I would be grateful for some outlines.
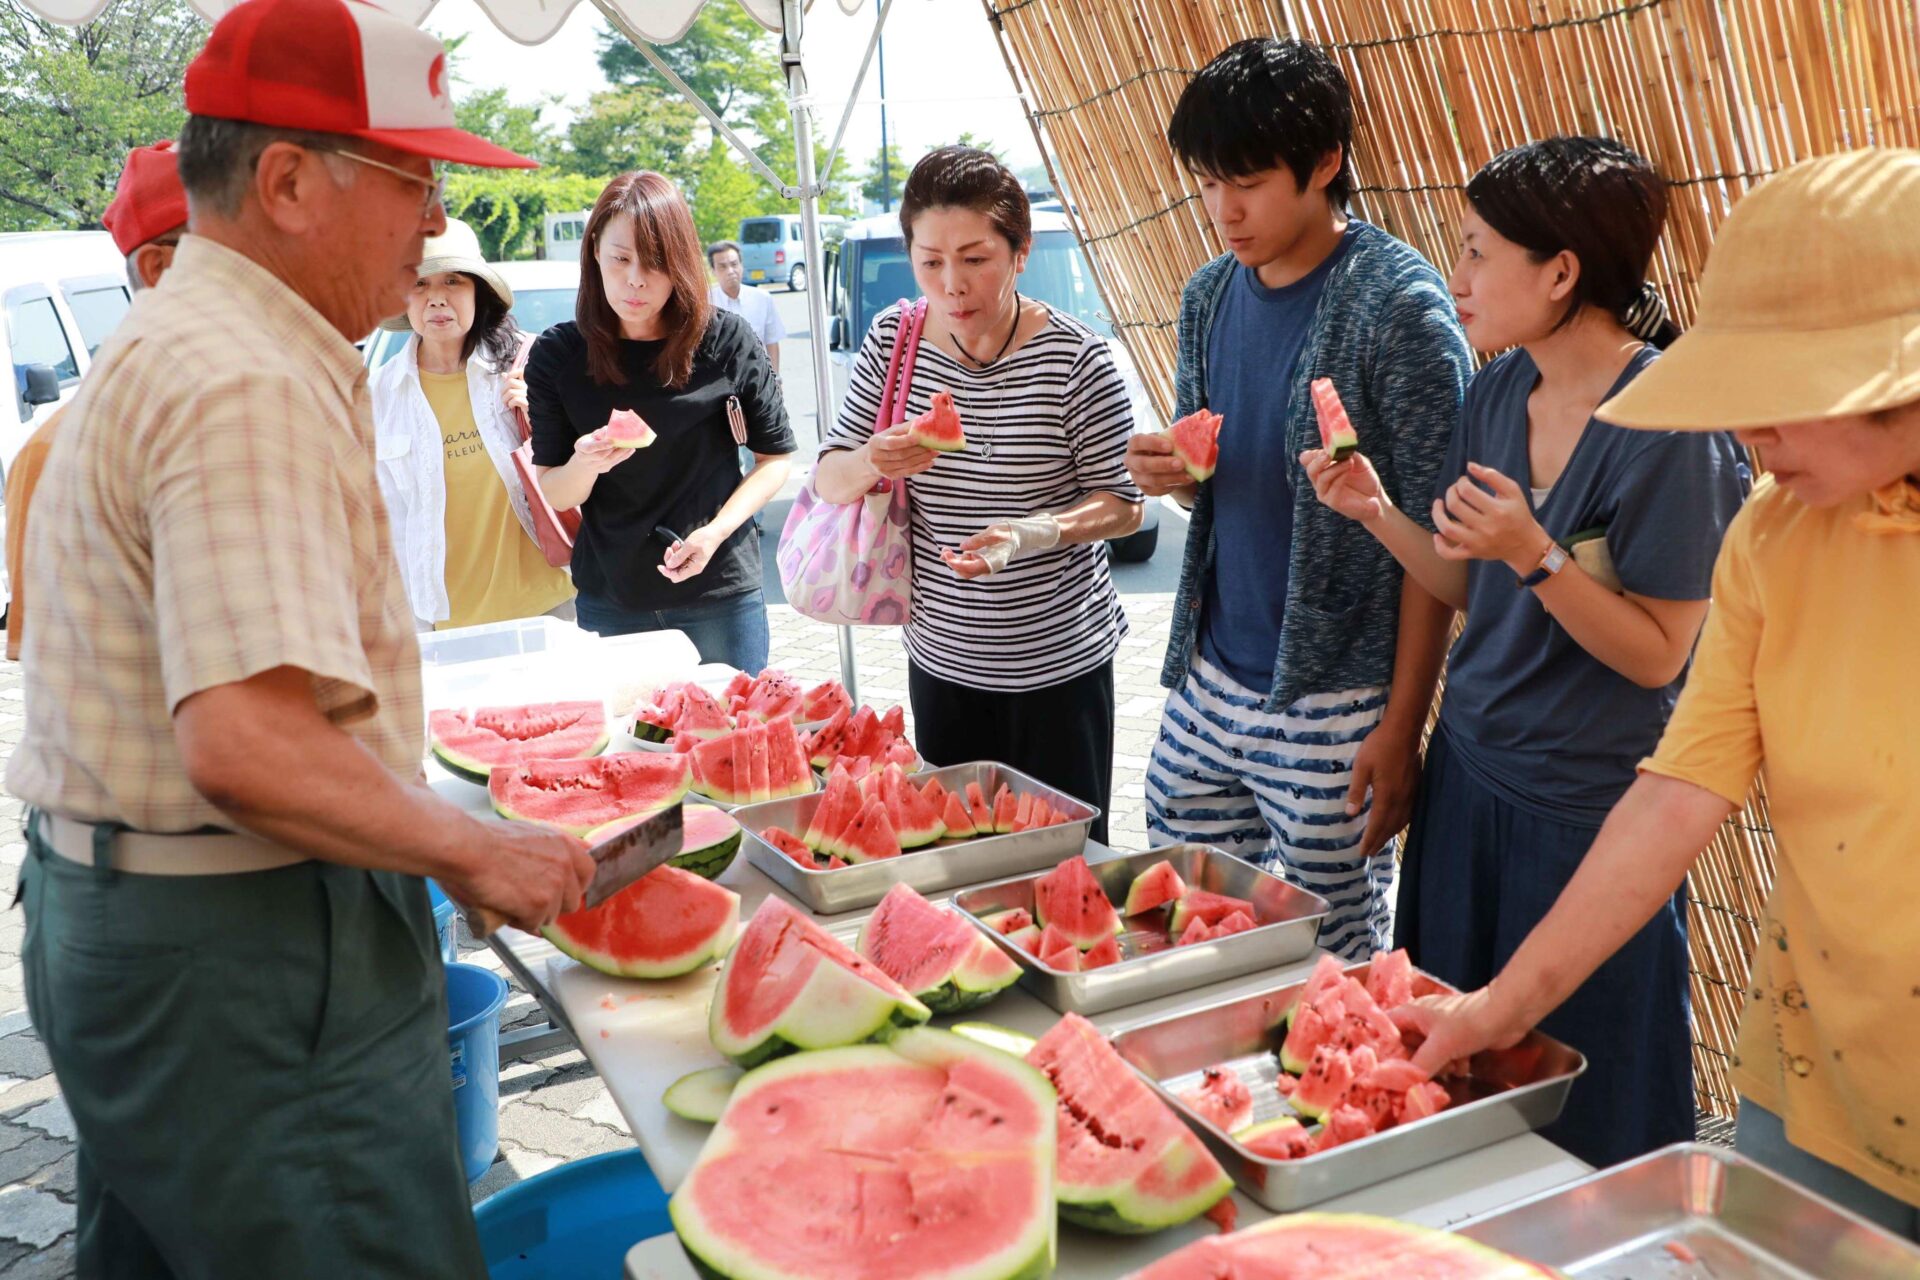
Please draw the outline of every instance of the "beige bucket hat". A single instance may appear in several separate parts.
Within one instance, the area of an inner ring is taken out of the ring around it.
[[[1599,418],[1624,427],[1667,430],[1731,430],[1870,413],[1920,400],[1920,149],[1872,148],[1800,162],[1768,180],[1740,201],[1719,231],[1702,276],[1696,324],[1625,389],[1598,409]]]
[[[508,309],[513,306],[513,292],[496,269],[485,261],[476,233],[463,221],[448,217],[446,231],[439,236],[426,240],[419,274],[423,276],[447,272],[459,272],[473,276],[491,290]],[[381,329],[398,332],[408,331],[411,327],[405,312],[381,322]]]

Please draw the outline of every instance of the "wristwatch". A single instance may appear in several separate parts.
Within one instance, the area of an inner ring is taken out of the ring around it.
[[[1555,575],[1570,561],[1569,553],[1556,541],[1550,541],[1534,570],[1518,579],[1518,585],[1523,588],[1533,588]]]

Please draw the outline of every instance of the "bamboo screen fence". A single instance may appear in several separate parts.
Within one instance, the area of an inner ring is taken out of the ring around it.
[[[1526,140],[1557,133],[1611,133],[1651,157],[1674,183],[1669,224],[1652,272],[1679,321],[1692,318],[1699,274],[1716,228],[1742,194],[1767,175],[1803,157],[1874,144],[1920,147],[1920,0],[1278,0],[983,0],[1059,189],[1070,193],[1110,312],[1163,413],[1171,407],[1177,309],[1188,273],[1219,250],[1192,183],[1165,146],[1164,127],[1187,79],[1233,40],[1290,33],[1330,46],[1348,74],[1356,100],[1355,211],[1416,247],[1444,271],[1452,258],[1466,179],[1497,152]],[[1701,1109],[1727,1117],[1735,1108],[1726,1070],[1763,901],[1773,880],[1774,847],[1763,784],[1719,834],[1689,880],[1696,1091]]]

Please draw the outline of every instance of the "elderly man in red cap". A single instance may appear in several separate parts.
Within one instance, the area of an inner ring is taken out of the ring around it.
[[[455,128],[442,45],[379,8],[350,0],[246,0],[225,14],[185,76],[187,119],[176,148],[192,216],[165,281],[142,295],[98,355],[53,444],[28,530],[27,726],[6,781],[29,805],[24,966],[29,1005],[78,1131],[76,1269],[87,1277],[461,1277],[485,1275],[457,1147],[445,1033],[445,987],[422,876],[434,876],[456,899],[532,929],[579,905],[593,862],[570,836],[467,816],[424,788],[420,659],[377,485],[367,376],[351,342],[403,307],[427,238],[445,229],[435,159],[496,167],[530,163]]]
[[[189,209],[171,139],[131,151],[119,180],[115,195],[101,221],[124,257],[130,288],[136,293],[157,283],[172,261],[174,251],[184,233]],[[18,453],[5,481],[5,561],[12,595],[5,628],[5,653],[9,661],[20,660],[24,628],[23,576],[27,509],[44,466],[62,410],[56,410],[29,438]]]

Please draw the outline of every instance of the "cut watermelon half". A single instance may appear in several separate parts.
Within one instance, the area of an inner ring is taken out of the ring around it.
[[[518,765],[533,760],[562,760],[596,757],[606,749],[610,735],[605,710],[600,702],[574,701],[503,707],[485,707],[464,711],[434,711],[429,717],[430,750],[435,760],[454,775],[485,786],[494,767]]]
[[[1054,1092],[1041,1073],[1015,1057],[948,1032],[922,1028],[902,1032],[889,1045],[840,1048],[783,1059],[751,1071],[734,1086],[717,1125],[668,1206],[674,1228],[702,1274],[751,1280],[875,1280],[910,1276],[923,1280],[1034,1280],[1052,1274],[1056,1251]]]
[[[910,421],[907,430],[908,440],[924,448],[940,452],[962,451],[967,445],[963,425],[952,396],[947,390],[933,392],[930,408]]]
[[[1343,461],[1358,450],[1359,440],[1339,395],[1330,378],[1313,379],[1310,388],[1319,428],[1323,448],[1334,462]]]
[[[561,915],[541,933],[563,953],[600,972],[623,977],[655,979],[680,976],[722,956],[738,928],[739,897],[731,891],[673,866],[660,866],[595,907]]]
[[[608,754],[582,760],[539,760],[494,770],[489,781],[489,798],[496,813],[505,818],[536,823],[580,835],[621,818],[655,812],[684,798],[690,785],[687,755],[632,752]]]
[[[1179,420],[1165,433],[1172,444],[1174,454],[1194,481],[1203,482],[1211,478],[1217,468],[1219,450],[1218,438],[1223,421],[1222,415],[1201,409]]]
[[[1163,1230],[1199,1217],[1232,1192],[1232,1181],[1198,1137],[1165,1105],[1084,1017],[1069,1012],[1029,1052],[1026,1059],[1045,1073],[1057,1092],[1058,1196],[1061,1216],[1078,1225],[1106,1232],[1136,1234]]]
[[[987,1003],[1018,979],[1020,968],[989,939],[955,913],[933,905],[908,885],[898,884],[885,895],[859,933],[855,949],[937,1014],[963,1012]]]
[[[1081,855],[1074,855],[1034,883],[1034,917],[1042,926],[1056,929],[1069,941],[1083,950],[1090,949],[1104,939],[1122,931],[1121,921],[1110,900]]]
[[[657,436],[648,423],[636,412],[624,409],[615,409],[603,429],[605,442],[613,447],[637,449],[647,448],[653,444]]]
[[[1296,1213],[1268,1219],[1227,1235],[1214,1235],[1195,1241],[1134,1273],[1128,1280],[1215,1280],[1220,1277],[1267,1277],[1275,1280],[1314,1277],[1418,1278],[1422,1280],[1544,1280],[1553,1273],[1457,1235],[1384,1218],[1358,1214]]]
[[[709,1033],[716,1050],[745,1068],[790,1053],[886,1039],[901,1027],[927,1021],[931,1011],[895,981],[778,897],[764,900],[724,965],[710,1006]]]

